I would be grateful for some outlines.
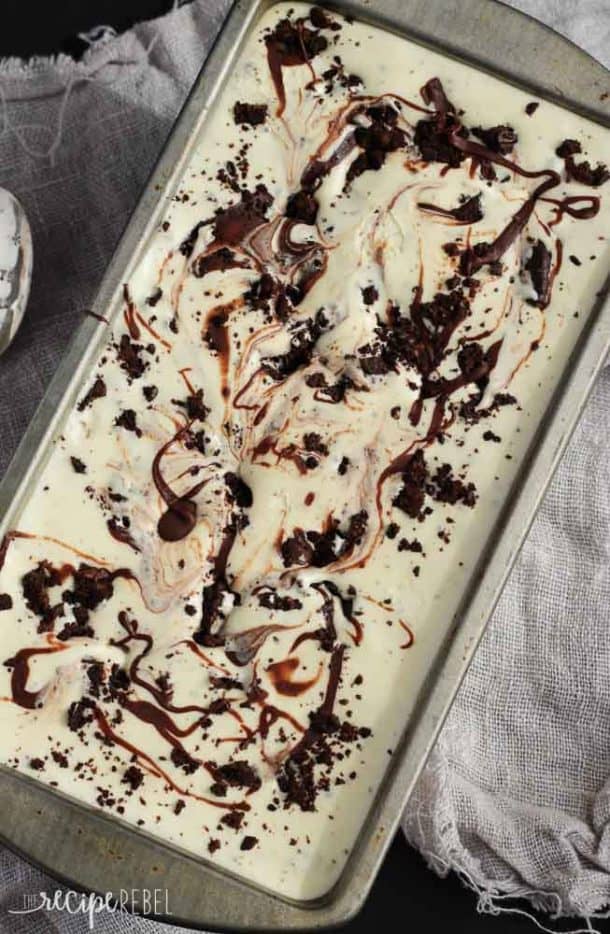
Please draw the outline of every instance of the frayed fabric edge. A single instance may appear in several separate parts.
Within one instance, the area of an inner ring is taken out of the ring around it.
[[[479,859],[464,846],[460,839],[459,830],[446,791],[448,787],[447,769],[448,761],[447,743],[453,731],[450,726],[446,725],[412,795],[402,821],[403,831],[407,842],[421,854],[429,869],[443,879],[453,871],[464,886],[472,891],[476,897],[477,913],[493,916],[512,915],[525,917],[540,931],[546,934],[559,934],[558,929],[546,926],[543,920],[515,903],[528,901],[534,911],[548,916],[549,923],[561,919],[573,919],[576,926],[567,931],[563,927],[560,934],[602,934],[592,922],[610,917],[610,900],[600,897],[597,904],[590,904],[583,910],[576,906],[567,908],[557,892],[535,888],[523,882],[514,870],[502,878],[491,878],[482,869]],[[436,829],[431,831],[429,822],[433,816],[422,792],[423,783],[431,785]]]
[[[95,27],[86,32],[79,33],[78,38],[82,39],[88,47],[80,61],[67,54],[62,53],[45,56],[36,55],[26,59],[13,56],[0,59],[0,78],[23,79],[38,77],[45,72],[51,70],[64,74],[88,70],[91,56],[101,49],[107,47],[110,43],[122,38],[113,27],[104,25]]]
[[[72,91],[75,85],[82,82],[95,82],[97,74],[103,66],[111,62],[113,49],[118,47],[132,31],[119,34],[110,26],[99,26],[78,35],[89,46],[80,62],[65,54],[41,57],[25,60],[14,57],[0,60],[0,135],[10,132],[14,133],[24,153],[33,158],[48,158],[53,165],[57,151],[61,145],[65,116]],[[60,81],[55,93],[61,94],[56,127],[47,146],[33,148],[26,140],[26,133],[34,129],[48,131],[48,127],[37,127],[33,124],[13,125],[8,117],[8,98],[2,86],[2,80],[25,81],[36,79],[48,74],[52,71]],[[130,59],[124,63],[131,66],[147,63],[159,35],[156,31],[146,46],[142,48],[142,55],[135,60]],[[173,0],[168,16],[176,12],[181,6],[180,0]]]
[[[80,64],[73,57],[63,54],[44,56],[34,56],[29,59],[24,59],[16,57],[0,58],[0,78],[25,79],[39,76],[42,72],[53,70],[64,73],[71,71]]]
[[[43,56],[37,55],[27,58],[12,56],[0,58],[0,79],[25,80],[39,77],[43,72],[54,71],[59,75],[79,77],[81,73],[86,76],[90,70],[93,58],[102,48],[106,51],[112,44],[120,42],[133,27],[122,33],[117,33],[113,27],[106,25],[99,25],[77,35],[89,46],[81,58],[77,60],[69,54],[61,53]],[[158,18],[170,15],[188,4],[191,0],[168,0],[168,10]]]
[[[556,928],[548,927],[534,914],[512,903],[525,900],[530,902],[533,909],[541,913],[546,913],[551,921],[573,917],[586,925],[572,928],[568,931],[562,930],[561,934],[603,934],[600,930],[593,926],[593,921],[610,918],[610,910],[603,911],[601,905],[599,910],[580,918],[565,912],[562,908],[559,897],[556,893],[525,887],[516,887],[510,892],[501,892],[502,883],[477,881],[458,859],[446,859],[432,851],[416,848],[421,854],[429,868],[442,878],[446,877],[450,872],[454,872],[464,886],[472,891],[477,898],[476,909],[478,913],[497,917],[501,915],[512,915],[527,918],[542,934],[559,934]],[[412,840],[408,842],[415,846]]]

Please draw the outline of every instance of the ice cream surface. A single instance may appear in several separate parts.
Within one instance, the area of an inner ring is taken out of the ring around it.
[[[302,3],[278,3],[258,21],[207,120],[181,180],[123,290],[123,305],[104,328],[104,348],[14,526],[6,531],[0,549],[0,755],[3,763],[266,888],[300,900],[321,896],[336,882],[424,684],[435,653],[450,627],[533,437],[604,283],[608,263],[610,133],[602,127],[405,39]]]

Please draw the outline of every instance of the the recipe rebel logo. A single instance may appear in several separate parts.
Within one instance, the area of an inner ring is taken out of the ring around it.
[[[86,893],[62,889],[22,894],[20,907],[7,908],[9,915],[28,915],[37,913],[54,911],[68,914],[85,916],[90,931],[94,930],[97,916],[106,912],[111,914],[135,912],[144,915],[172,917],[168,890],[163,888],[147,889],[146,888],[120,889],[117,893],[108,892],[104,894]]]

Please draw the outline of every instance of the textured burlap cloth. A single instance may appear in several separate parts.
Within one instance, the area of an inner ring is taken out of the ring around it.
[[[610,378],[608,367],[598,382],[581,423],[556,476],[403,822],[409,839],[440,873],[456,868],[478,893],[480,908],[502,909],[508,896],[523,896],[557,914],[593,916],[610,904]],[[81,64],[64,57],[25,64],[15,59],[0,63],[0,184],[20,197],[30,218],[35,243],[35,271],[29,311],[14,346],[0,360],[0,473],[4,471],[82,313],[94,293],[115,242],[228,7],[230,0],[199,0],[117,38],[110,30],[100,30]],[[58,931],[74,934],[89,929],[84,915],[55,911],[18,914],[25,894],[55,891],[58,885],[8,852],[0,850],[0,931],[34,934]],[[516,5],[552,25],[607,64],[610,53],[610,7],[607,0],[514,0]],[[158,933],[163,927],[140,918],[107,914],[95,916],[95,931]]]

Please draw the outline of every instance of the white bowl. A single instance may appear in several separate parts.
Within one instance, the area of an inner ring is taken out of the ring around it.
[[[6,190],[0,188],[0,355],[8,348],[16,333],[25,313],[32,275],[33,253],[31,233],[25,212],[17,199]]]

